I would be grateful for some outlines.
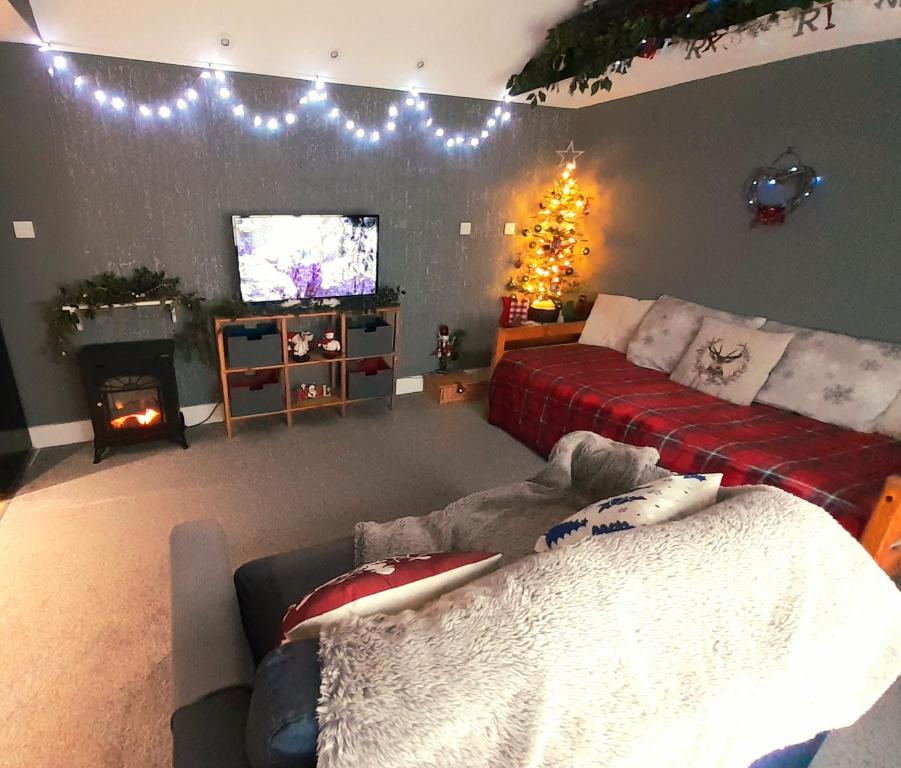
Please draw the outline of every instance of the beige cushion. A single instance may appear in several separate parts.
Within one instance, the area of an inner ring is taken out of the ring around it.
[[[815,419],[863,432],[871,432],[877,429],[877,421],[893,402],[901,389],[901,345],[862,339],[835,333],[793,327],[770,321],[764,330],[777,332],[794,331],[795,335],[785,354],[756,398],[760,402],[800,413]]]
[[[900,392],[889,407],[879,418],[877,422],[875,431],[893,438],[897,440],[901,440],[901,392]]]
[[[794,333],[769,333],[707,317],[703,320],[699,331],[673,372],[671,380],[703,392],[740,405],[747,405],[751,403],[784,353]]]
[[[640,300],[626,296],[603,294],[598,294],[579,339],[578,343],[608,347],[624,353],[642,320],[653,304],[655,300]]]
[[[646,314],[627,349],[627,358],[637,365],[670,373],[682,357],[698,331],[705,316],[757,329],[767,320],[762,317],[747,317],[733,314],[665,295],[660,297]]]

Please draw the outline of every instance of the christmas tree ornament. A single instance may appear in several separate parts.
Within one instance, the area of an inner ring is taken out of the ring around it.
[[[524,228],[523,230],[522,228],[522,234],[524,237],[528,237],[530,233],[529,229],[528,228]]]
[[[336,339],[336,335],[334,329],[329,328],[325,332],[322,338],[317,345],[321,351],[324,358],[329,359],[334,359],[339,356],[342,348],[341,342]]]

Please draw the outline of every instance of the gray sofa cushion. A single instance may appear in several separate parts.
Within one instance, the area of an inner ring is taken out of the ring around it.
[[[175,711],[171,720],[173,744],[173,768],[249,768],[245,745],[244,730],[248,715],[251,695],[249,687],[237,686],[220,690]]]
[[[257,665],[281,640],[281,621],[288,607],[325,582],[353,568],[353,539],[348,537],[299,550],[278,554],[252,561],[240,567],[233,576],[245,635],[249,642],[254,661]]]
[[[258,669],[247,721],[246,736],[246,750],[253,768],[311,768],[316,765],[316,753],[318,726],[316,714],[320,685],[320,673],[318,655],[318,640],[299,640],[277,648],[264,658]]]

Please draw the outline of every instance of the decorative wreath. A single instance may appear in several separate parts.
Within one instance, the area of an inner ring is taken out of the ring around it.
[[[754,170],[745,183],[744,192],[747,203],[754,215],[751,225],[780,225],[784,223],[787,214],[791,212],[810,196],[821,179],[811,167],[803,164],[800,157],[791,146],[777,157],[770,166],[762,166]]]

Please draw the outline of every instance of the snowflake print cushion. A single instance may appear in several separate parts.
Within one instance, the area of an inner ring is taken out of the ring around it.
[[[430,600],[455,589],[495,569],[501,556],[497,553],[430,553],[391,558],[363,565],[322,585],[289,607],[282,621],[284,642],[317,637],[322,626],[356,616],[363,616],[379,613],[393,614],[404,610],[418,608]]]
[[[771,321],[766,324],[763,331],[796,333],[785,354],[755,399],[759,402],[800,413],[814,419],[861,432],[875,432],[880,417],[890,406],[901,389],[901,345],[892,343],[854,338],[846,335],[793,327]]]
[[[535,546],[535,552],[545,552],[560,546],[573,544],[584,539],[685,517],[715,503],[723,474],[685,474],[672,475],[636,488],[627,493],[593,503],[554,526],[538,539]]]
[[[671,379],[675,382],[739,405],[750,405],[793,338],[794,333],[769,333],[705,317],[697,334],[673,372]]]

